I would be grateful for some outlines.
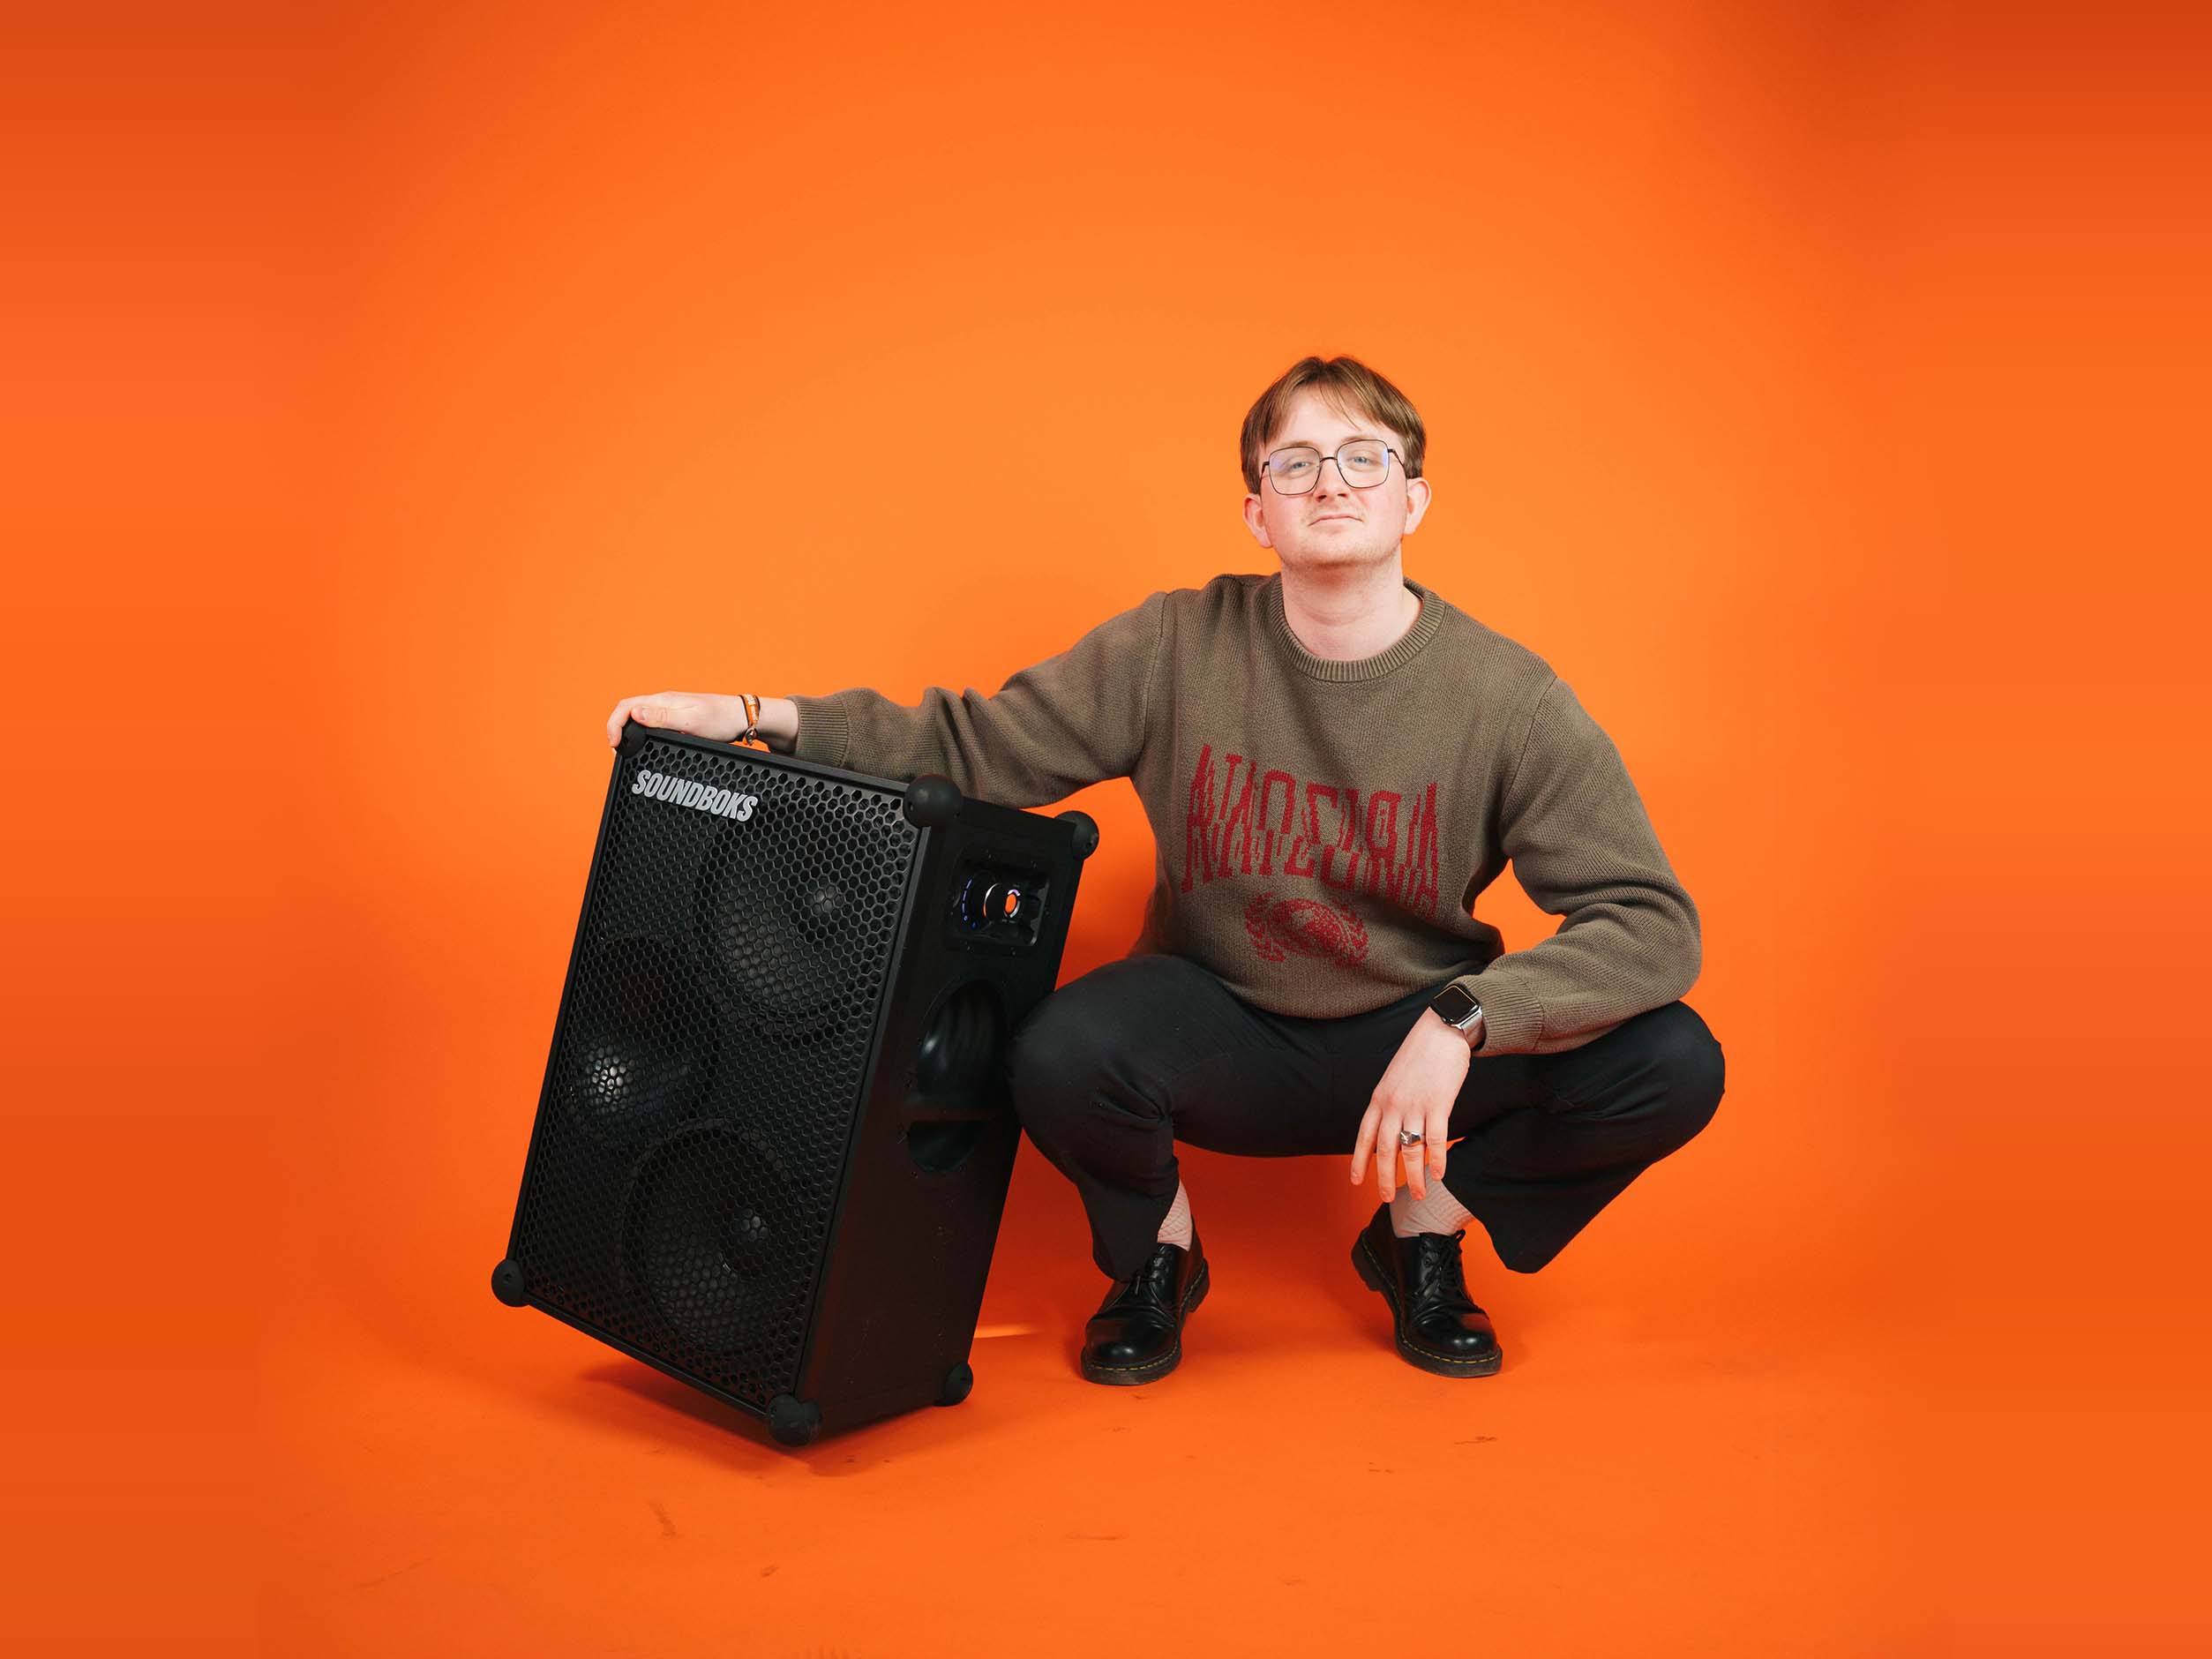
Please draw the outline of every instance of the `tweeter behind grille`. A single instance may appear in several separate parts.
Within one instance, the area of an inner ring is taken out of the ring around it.
[[[592,1136],[616,1148],[634,1145],[695,1114],[707,1098],[716,1068],[723,1027],[701,991],[702,979],[679,946],[649,935],[610,940],[581,965],[590,988],[579,1001],[578,1017],[563,1028],[553,1064],[563,1107]]]
[[[935,774],[901,783],[633,724],[624,732],[598,831],[510,1233],[492,1287],[503,1302],[535,1307],[763,1421],[787,1445],[925,1405],[958,1403],[972,1383],[967,1361],[1020,1134],[1001,1063],[1014,1030],[1054,987],[1083,864],[1099,838],[1086,814],[1043,815],[973,799]]]

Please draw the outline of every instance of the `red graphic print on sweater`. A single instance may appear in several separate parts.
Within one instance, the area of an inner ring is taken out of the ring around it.
[[[1274,886],[1248,902],[1244,919],[1260,954],[1278,961],[1285,951],[1357,963],[1367,952],[1366,929],[1351,905],[1327,896],[1296,897],[1295,887],[1308,882],[1346,896],[1375,897],[1434,921],[1437,899],[1436,784],[1432,781],[1410,792],[1369,790],[1362,814],[1361,789],[1296,778],[1232,753],[1218,762],[1210,743],[1203,746],[1188,788],[1181,892],[1230,875],[1271,878]]]
[[[1281,899],[1264,891],[1247,905],[1243,919],[1256,951],[1264,960],[1281,961],[1288,955],[1331,957],[1347,966],[1363,960],[1368,945],[1365,928],[1350,907],[1310,898]]]

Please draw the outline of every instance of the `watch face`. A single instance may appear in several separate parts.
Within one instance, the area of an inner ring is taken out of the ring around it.
[[[1450,985],[1434,999],[1430,1006],[1445,1023],[1456,1025],[1468,1017],[1480,1004],[1461,987]]]

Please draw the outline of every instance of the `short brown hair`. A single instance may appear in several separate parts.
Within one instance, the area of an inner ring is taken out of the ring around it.
[[[1398,433],[1404,439],[1403,465],[1407,477],[1421,477],[1426,437],[1421,417],[1402,393],[1382,376],[1349,356],[1326,359],[1311,356],[1301,359],[1263,392],[1245,417],[1241,438],[1241,459],[1244,479],[1250,492],[1260,493],[1263,463],[1268,442],[1279,432],[1298,393],[1310,388],[1347,418],[1355,411]]]

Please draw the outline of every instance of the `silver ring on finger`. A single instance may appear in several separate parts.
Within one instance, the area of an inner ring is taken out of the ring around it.
[[[1421,1143],[1425,1139],[1421,1130],[1402,1129],[1398,1135],[1398,1143],[1401,1147],[1412,1146]]]

